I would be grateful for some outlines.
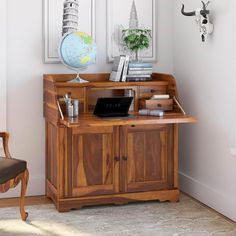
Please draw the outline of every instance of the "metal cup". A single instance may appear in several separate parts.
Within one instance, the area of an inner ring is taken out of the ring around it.
[[[77,99],[76,98],[73,102],[73,113],[74,117],[77,117],[79,114],[79,100]]]
[[[73,105],[71,103],[67,103],[66,105],[67,115],[69,118],[73,118],[74,114],[74,112]]]

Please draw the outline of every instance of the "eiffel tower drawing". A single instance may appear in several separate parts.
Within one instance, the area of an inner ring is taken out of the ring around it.
[[[139,25],[137,10],[135,2],[135,0],[133,0],[133,1],[130,14],[129,25],[129,29],[137,29]]]
[[[108,52],[110,62],[113,61],[113,58],[118,55],[130,55],[130,57],[134,59],[136,57],[135,53],[130,50],[124,41],[124,37],[129,34],[134,33],[140,32],[143,30],[149,30],[147,27],[147,23],[144,24],[142,18],[144,18],[149,21],[152,20],[152,28],[155,23],[154,23],[153,13],[156,5],[155,0],[148,0],[150,1],[144,0],[140,1],[136,0],[126,0],[127,4],[125,5],[128,6],[125,10],[127,16],[125,24],[123,19],[122,22],[124,23],[117,23],[113,25],[113,31],[111,36],[112,40],[111,47]],[[140,58],[145,61],[154,60],[155,54],[153,47],[154,44],[152,43],[153,37],[150,40],[150,48],[143,50],[140,54]],[[150,14],[149,13],[141,17],[143,15],[142,8],[148,9],[147,7],[150,7],[150,3],[152,7],[149,10]],[[115,2],[118,0],[110,0]],[[154,29],[150,29],[151,32]],[[150,34],[154,35],[153,33]],[[148,6],[145,5],[148,4]]]
[[[135,0],[133,0],[130,13],[129,24],[129,29],[137,29],[139,27],[139,23],[137,11],[136,4],[135,5]],[[124,42],[122,37],[123,35],[122,30],[124,30],[125,29],[123,25],[119,25],[117,30],[118,34],[117,36],[118,40],[119,49],[120,53],[127,54],[129,52]]]

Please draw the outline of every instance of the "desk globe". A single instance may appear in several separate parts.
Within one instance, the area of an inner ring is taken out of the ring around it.
[[[60,44],[59,48],[59,52],[60,58],[63,64],[71,69],[76,71],[77,73],[77,77],[69,82],[76,83],[83,83],[88,82],[88,81],[81,79],[79,75],[79,71],[86,69],[89,65],[94,64],[96,59],[96,51],[97,53],[96,45],[92,37],[86,33],[82,32],[71,32],[73,33],[66,34],[63,38]]]

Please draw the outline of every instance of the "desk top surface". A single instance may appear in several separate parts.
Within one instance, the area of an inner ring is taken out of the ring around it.
[[[60,123],[70,128],[75,127],[91,127],[98,126],[114,126],[133,125],[164,124],[171,124],[192,123],[196,123],[197,119],[192,116],[185,115],[180,113],[167,113],[163,116],[165,117],[146,116],[142,116],[137,114],[138,113],[134,113],[130,115],[132,116],[127,117],[106,118],[100,118],[91,114],[82,114],[77,118],[65,118],[60,120]]]

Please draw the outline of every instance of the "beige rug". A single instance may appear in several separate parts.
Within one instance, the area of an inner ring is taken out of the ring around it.
[[[236,225],[227,221],[212,211],[204,207],[186,196],[182,196],[180,203],[163,203],[155,202],[132,204],[121,206],[102,206],[90,207],[72,211],[68,213],[58,213],[53,205],[32,206],[27,208],[29,215],[29,219],[27,223],[22,222],[19,218],[18,208],[4,208],[0,209],[0,236],[11,235],[17,236],[30,235],[37,235],[64,236],[68,235],[85,236],[106,236],[111,235],[124,236],[128,235],[153,236],[227,236],[236,236]]]

